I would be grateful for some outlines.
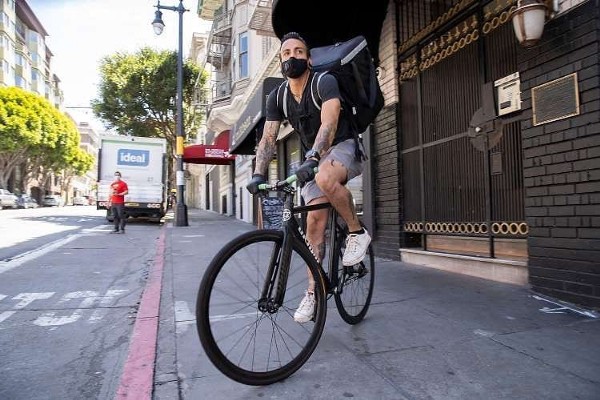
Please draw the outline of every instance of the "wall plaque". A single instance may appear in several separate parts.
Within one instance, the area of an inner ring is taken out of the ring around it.
[[[539,125],[563,119],[580,114],[579,99],[577,80],[577,72],[543,84],[532,89],[533,125]]]

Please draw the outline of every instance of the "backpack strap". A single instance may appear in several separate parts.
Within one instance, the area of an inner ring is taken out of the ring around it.
[[[311,95],[313,103],[320,112],[321,108],[322,100],[319,91],[319,86],[322,76],[326,74],[326,72],[321,72],[323,73],[316,72],[313,76],[311,80]],[[315,79],[316,77],[316,81],[315,83]]]
[[[277,106],[280,111],[282,111],[283,114],[286,119],[288,118],[287,107],[287,98],[288,88],[289,84],[287,80],[283,82],[282,82],[279,87],[277,93]]]

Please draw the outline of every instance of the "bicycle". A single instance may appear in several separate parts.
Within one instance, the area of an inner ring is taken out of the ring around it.
[[[294,206],[296,175],[271,185],[265,183],[259,187],[263,195],[273,190],[283,195],[282,226],[279,230],[256,230],[242,234],[225,245],[215,256],[205,272],[199,288],[196,307],[197,329],[201,343],[209,359],[225,375],[238,382],[249,385],[268,385],[285,379],[298,370],[309,358],[316,348],[324,328],[327,310],[327,300],[333,296],[340,316],[347,324],[357,324],[365,317],[371,301],[374,283],[374,255],[370,245],[363,262],[351,267],[343,267],[341,262],[347,234],[345,223],[329,203],[304,206]],[[318,261],[306,240],[299,215],[321,208],[330,208],[326,240],[327,249],[322,264]],[[315,312],[311,321],[301,324],[294,321],[293,315],[305,293],[308,280],[308,268],[315,280]],[[328,273],[322,267],[328,265]]]

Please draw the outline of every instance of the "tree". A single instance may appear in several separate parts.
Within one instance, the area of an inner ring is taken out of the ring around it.
[[[101,79],[99,87],[99,98],[92,101],[93,113],[104,122],[108,128],[114,128],[121,134],[146,137],[161,137],[167,139],[170,149],[174,152],[176,141],[176,101],[177,77],[176,70],[178,53],[170,51],[158,51],[145,47],[132,54],[119,52],[104,58],[100,63]],[[200,71],[199,65],[187,60],[183,67],[184,134],[188,138],[194,138],[201,122],[201,114],[194,109],[194,87]],[[200,75],[200,85],[203,85],[207,78],[204,72]]]
[[[5,187],[10,176],[18,165],[26,165],[25,175],[30,176],[40,173],[46,173],[53,172],[57,174],[68,168],[79,174],[85,173],[93,163],[93,158],[78,147],[80,138],[75,124],[43,97],[16,87],[2,87],[0,91],[0,186]]]

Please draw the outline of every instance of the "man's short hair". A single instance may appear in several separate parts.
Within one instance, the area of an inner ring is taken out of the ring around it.
[[[117,176],[121,177],[121,173],[118,171],[117,170],[114,174],[115,176],[119,175]]]
[[[310,58],[310,48],[305,40],[300,35],[298,32],[287,32],[281,39],[281,45],[282,47],[284,42],[290,39],[296,39],[302,42],[306,46],[307,50],[307,54]]]

